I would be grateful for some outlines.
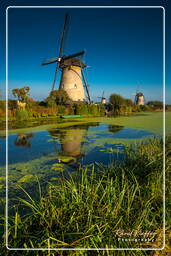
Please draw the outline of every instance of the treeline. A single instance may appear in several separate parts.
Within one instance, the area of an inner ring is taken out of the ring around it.
[[[108,110],[110,111],[110,115],[116,116],[117,115],[121,115],[128,114],[134,112],[154,111],[162,111],[163,109],[163,102],[159,101],[149,101],[144,105],[135,105],[135,104],[131,99],[127,99],[117,94],[111,94],[109,99]],[[166,111],[170,111],[171,109],[171,105],[165,105]]]
[[[11,120],[15,119],[20,120],[24,120],[36,118],[47,118],[56,117],[62,115],[77,115],[96,116],[100,116],[104,115],[104,106],[101,104],[95,105],[97,104],[88,104],[85,102],[74,102],[70,99],[65,91],[61,90],[55,90],[51,92],[47,98],[43,101],[35,101],[29,97],[29,87],[25,87],[20,89],[17,88],[12,91],[13,95],[18,99],[16,100],[8,100],[8,119]],[[0,102],[0,118],[5,120],[6,116],[6,101],[2,100]],[[24,104],[22,107],[22,102]]]
[[[109,98],[109,103],[103,105],[99,103],[97,104],[87,104],[87,102],[73,102],[69,97],[66,91],[62,90],[57,90],[51,91],[48,97],[43,101],[36,101],[29,97],[30,87],[26,86],[22,88],[16,88],[12,90],[13,95],[17,100],[8,100],[8,119],[11,120],[15,119],[20,120],[25,120],[35,118],[47,118],[56,117],[62,115],[75,115],[98,116],[111,116],[126,115],[130,114],[134,112],[149,111],[161,111],[163,108],[163,103],[159,101],[150,101],[145,105],[135,105],[133,101],[130,99],[125,98],[120,95],[116,94],[111,94]],[[2,100],[0,102],[0,116],[1,120],[5,120],[6,116],[6,101]],[[166,105],[166,110],[171,110],[171,106]]]
[[[109,113],[109,115],[113,116],[124,115],[130,114],[134,112],[138,112],[150,110],[149,109],[146,105],[135,105],[133,101],[130,99],[125,98],[120,95],[116,94],[111,94],[109,98],[109,103],[107,107],[107,109]]]

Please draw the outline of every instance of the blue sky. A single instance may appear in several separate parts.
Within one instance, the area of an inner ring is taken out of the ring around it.
[[[64,50],[65,55],[85,49],[86,53],[84,60],[90,67],[88,70],[88,82],[90,86],[90,92],[93,100],[98,101],[97,97],[102,95],[103,90],[107,98],[111,93],[117,93],[127,98],[133,98],[133,94],[137,89],[141,91],[145,94],[146,101],[151,100],[162,100],[162,87],[163,39],[162,20],[163,10],[160,8],[141,8],[135,9],[117,8],[82,8],[78,9],[74,8],[70,9],[66,8],[38,8],[10,8],[8,13],[9,21],[9,42],[8,46],[9,52],[9,91],[17,87],[30,86],[31,90],[30,97],[41,100],[46,98],[50,92],[55,70],[55,64],[45,66],[41,66],[41,63],[44,59],[58,56],[60,37],[65,14],[68,10],[70,14],[70,22]],[[166,102],[171,104],[170,88],[167,92]],[[58,88],[60,76],[57,78],[56,89]],[[4,84],[3,74],[1,84]],[[170,78],[166,77],[169,85]]]

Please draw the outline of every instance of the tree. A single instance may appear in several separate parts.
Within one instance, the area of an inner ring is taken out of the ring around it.
[[[14,88],[12,91],[12,92],[15,98],[16,96],[18,99],[19,100],[23,102],[26,102],[27,101],[30,89],[30,87],[28,86],[26,86],[22,88]]]
[[[112,103],[114,106],[115,107],[119,109],[125,102],[125,99],[121,96],[117,94],[111,94],[109,99],[110,103]]]
[[[146,104],[148,105],[155,108],[163,108],[163,102],[159,101],[150,101]]]
[[[48,101],[52,102],[51,101],[56,103],[56,105],[64,105],[68,103],[69,102],[71,102],[71,100],[68,95],[66,91],[62,90],[55,90],[51,91],[51,92],[49,96],[46,100],[48,103]]]
[[[129,106],[133,106],[133,101],[130,99],[125,99],[125,105]]]

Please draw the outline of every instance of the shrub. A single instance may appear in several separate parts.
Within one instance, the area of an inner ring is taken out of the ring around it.
[[[88,105],[83,103],[79,103],[75,105],[75,110],[76,114],[88,114],[89,113],[88,110]]]
[[[9,99],[8,102],[8,109],[12,110],[17,108],[17,105],[16,100],[13,100]]]
[[[52,104],[55,103],[57,105],[61,105],[65,104],[70,101],[71,103],[71,101],[66,91],[62,90],[54,90],[53,92],[52,90],[49,96],[46,100],[46,101],[48,104]]]
[[[151,101],[147,102],[147,105],[153,107],[154,108],[158,108],[162,109],[163,107],[163,102],[159,101]]]
[[[16,118],[19,120],[25,120],[29,118],[29,114],[28,114],[27,110],[23,110],[17,109],[16,114]]]
[[[147,105],[141,105],[139,106],[141,111],[147,111],[151,108]]]
[[[88,113],[94,115],[98,115],[98,112],[97,105],[92,104],[88,106]]]
[[[66,114],[67,110],[66,112],[66,107],[62,105],[59,105],[58,108],[58,113],[61,114]]]
[[[125,99],[125,105],[128,106],[133,106],[133,101],[130,99]]]

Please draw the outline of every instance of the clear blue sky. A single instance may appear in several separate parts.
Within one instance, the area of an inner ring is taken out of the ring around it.
[[[91,66],[88,72],[88,81],[92,98],[96,101],[98,96],[101,96],[104,90],[106,98],[112,93],[117,93],[128,98],[133,98],[132,94],[138,89],[144,93],[146,100],[162,100],[162,65],[163,57],[162,52],[163,42],[162,17],[163,9],[157,9],[88,9],[84,8],[80,9],[61,9],[57,8],[51,9],[33,9],[27,8],[22,9],[12,8],[9,11],[9,90],[27,85],[31,87],[31,97],[41,100],[47,97],[51,89],[53,79],[56,65],[41,66],[42,60],[53,57],[58,56],[60,36],[66,11],[70,12],[70,22],[64,51],[65,55],[85,49],[87,54],[84,59],[87,65]],[[166,102],[171,104],[171,96],[167,92]],[[56,88],[58,88],[60,75],[58,77]],[[29,1],[28,5],[31,5],[33,1]],[[4,80],[2,75],[2,85]]]

